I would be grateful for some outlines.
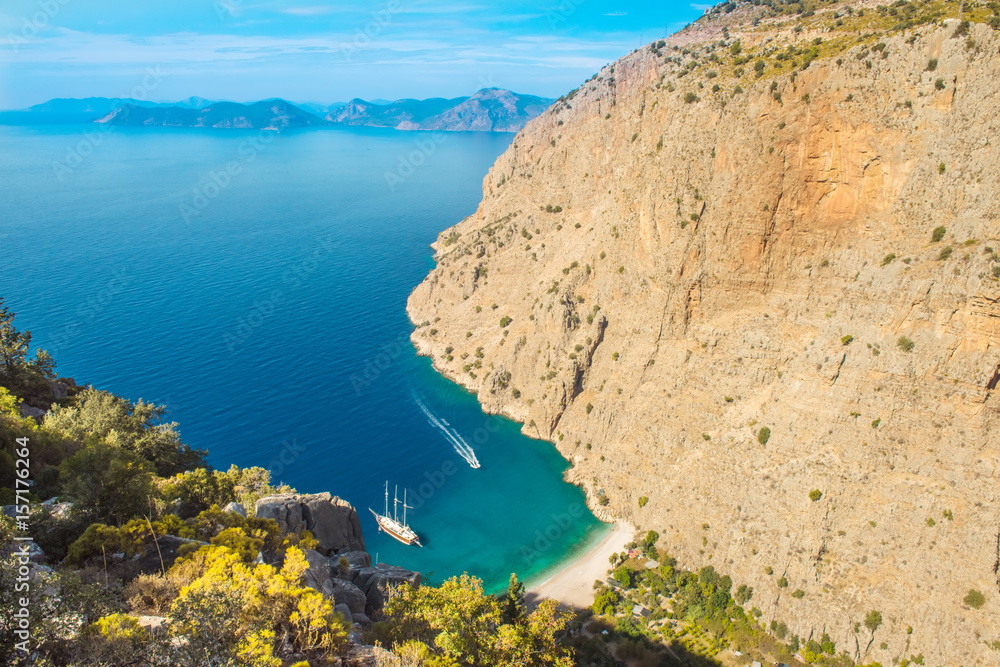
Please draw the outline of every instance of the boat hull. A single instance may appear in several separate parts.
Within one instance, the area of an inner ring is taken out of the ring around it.
[[[403,544],[410,545],[422,546],[417,535],[413,531],[408,528],[400,526],[390,518],[382,516],[370,509],[378,525],[380,531],[384,532]]]

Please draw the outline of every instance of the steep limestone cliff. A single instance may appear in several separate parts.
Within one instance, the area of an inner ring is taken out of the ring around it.
[[[689,568],[710,564],[755,589],[751,604],[804,638],[826,632],[854,658],[886,664],[922,651],[928,664],[999,664],[1000,610],[996,568],[1000,527],[1000,258],[1000,152],[1000,34],[981,22],[958,25],[958,3],[910,3],[916,10],[824,3],[813,14],[772,16],[752,6],[710,15],[665,42],[636,51],[607,67],[521,131],[484,180],[484,198],[475,214],[442,233],[435,245],[437,266],[409,298],[414,344],[445,374],[477,393],[486,410],[522,421],[525,434],[551,440],[573,465],[568,477],[587,489],[594,508],[661,532],[663,544]],[[856,626],[872,608],[885,620],[873,636]],[[962,602],[970,588],[986,594],[986,606],[974,610]]]

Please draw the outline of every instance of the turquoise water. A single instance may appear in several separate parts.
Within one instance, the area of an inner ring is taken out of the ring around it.
[[[491,591],[505,586],[510,571],[531,579],[602,535],[604,528],[585,508],[582,491],[561,481],[566,464],[549,443],[525,438],[513,422],[483,414],[474,396],[442,377],[411,347],[404,301],[433,265],[429,246],[438,232],[476,210],[483,176],[513,136],[481,133],[430,134],[359,128],[273,134],[235,131],[117,129],[103,134],[87,126],[0,127],[0,248],[0,291],[38,345],[54,353],[60,374],[130,397],[166,404],[187,443],[208,449],[213,466],[262,466],[303,492],[329,491],[352,502],[360,511],[368,549],[381,560],[430,574],[433,581],[465,571],[482,577]],[[367,507],[382,509],[387,478],[410,498],[410,525],[421,535],[425,548],[406,547],[379,533]],[[423,413],[418,399],[458,441],[470,445],[482,467],[474,470],[456,451],[452,440]]]

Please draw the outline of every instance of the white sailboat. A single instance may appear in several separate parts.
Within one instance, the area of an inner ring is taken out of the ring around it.
[[[398,486],[395,487],[393,513],[391,517],[388,512],[388,482],[386,482],[385,491],[385,505],[384,514],[380,514],[369,508],[375,518],[380,530],[385,532],[404,544],[422,546],[417,535],[408,525],[406,519],[406,510],[412,508],[406,504],[406,492],[404,488],[403,513],[402,522],[399,521],[397,512],[399,503],[398,496]]]

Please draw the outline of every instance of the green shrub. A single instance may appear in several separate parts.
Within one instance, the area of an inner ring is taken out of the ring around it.
[[[683,98],[684,103],[689,104],[699,101],[700,98],[693,92],[687,92]]]
[[[881,263],[882,266],[886,266],[891,263],[896,259],[896,255],[894,253],[890,253],[884,257]]]
[[[946,171],[946,166],[944,162],[940,162],[938,168],[938,170],[940,174],[944,174]]]
[[[649,500],[647,496],[641,496],[638,501],[638,504],[640,508],[644,507],[648,502],[648,500]]]
[[[800,589],[797,589],[791,594],[793,598],[800,599],[802,599],[805,595],[804,591]]]
[[[953,248],[950,246],[945,246],[940,252],[938,258],[939,261],[945,261],[950,258],[953,252]]]
[[[809,497],[811,501],[815,502],[821,499],[823,494],[819,489],[815,489],[809,492]]]
[[[787,588],[789,584],[787,578],[783,576],[783,577],[779,578],[776,583],[779,588]]]
[[[757,438],[758,442],[762,445],[766,445],[769,439],[771,432],[769,428],[765,426],[760,429],[757,434]]]
[[[841,340],[842,345],[846,346],[850,344],[854,339],[852,335],[848,334],[842,337]]]
[[[938,90],[942,90],[946,88],[946,87],[945,83],[943,79],[940,78],[935,81],[935,89]]]
[[[968,606],[974,609],[980,609],[985,603],[985,596],[979,591],[971,588],[963,599],[963,602]]]
[[[512,321],[512,317],[506,315],[500,319],[500,325],[502,328],[506,328]]]
[[[932,235],[932,242],[940,242],[944,237],[947,231],[945,226],[938,226],[933,230]]]
[[[594,407],[592,403],[588,403],[585,409],[587,414],[589,415],[592,411]]]
[[[774,574],[773,573],[773,569],[771,566],[767,566],[764,568],[765,574],[770,575]]]
[[[906,352],[910,352],[914,349],[915,345],[914,341],[905,335],[901,336],[897,339],[897,346],[902,350]]]
[[[926,71],[936,71],[938,64],[938,59],[934,58],[929,60],[926,67]]]

